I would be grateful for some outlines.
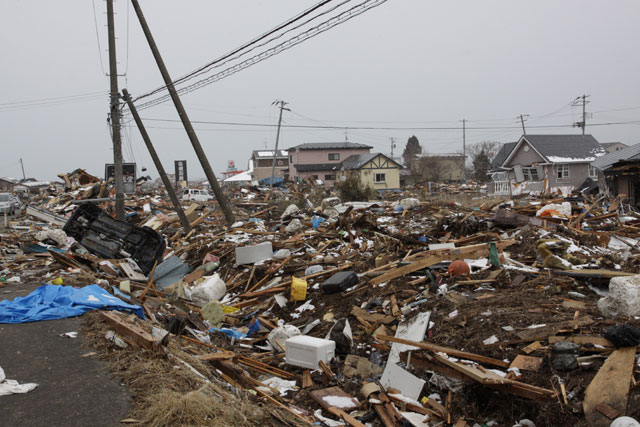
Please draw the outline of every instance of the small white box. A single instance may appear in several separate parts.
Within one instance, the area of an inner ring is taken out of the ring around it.
[[[318,368],[318,362],[321,360],[327,363],[335,356],[335,342],[331,340],[322,339],[304,335],[299,335],[286,340],[285,344],[286,350],[286,362],[292,365],[314,370]]]

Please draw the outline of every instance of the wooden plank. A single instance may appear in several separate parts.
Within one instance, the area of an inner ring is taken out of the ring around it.
[[[542,344],[538,341],[536,341],[527,346],[523,349],[523,352],[527,354],[530,354],[538,349],[542,347]]]
[[[224,351],[222,352],[210,353],[202,355],[198,355],[195,357],[199,360],[204,361],[208,361],[224,359],[230,359],[234,357],[234,353],[230,351]]]
[[[543,362],[542,358],[521,355],[517,355],[515,359],[511,362],[510,368],[517,368],[523,371],[537,371],[541,366]]]
[[[425,342],[419,342],[402,339],[384,335],[376,335],[375,338],[379,340],[399,343],[413,346],[434,352],[441,352],[452,356],[457,357],[504,368],[508,368],[509,364],[503,361],[484,356],[466,352]]]
[[[372,279],[367,283],[374,285],[389,281],[402,276],[434,265],[446,260],[455,260],[469,258],[488,256],[489,250],[489,243],[482,244],[473,245],[452,249],[446,249],[431,251],[424,251],[427,255],[425,258],[419,259],[408,265],[396,268],[382,275]],[[503,241],[495,242],[497,247],[501,249],[516,243],[515,240],[507,240]]]
[[[595,407],[595,409],[599,412],[604,415],[611,420],[613,420],[618,417],[622,415],[621,413],[610,406],[605,404],[601,404]]]
[[[397,320],[395,316],[381,314],[377,313],[370,313],[363,309],[357,306],[353,306],[351,314],[358,318],[362,319],[368,322],[388,324],[393,322]]]
[[[635,347],[626,347],[614,351],[607,359],[587,388],[583,402],[583,408],[587,423],[591,426],[609,426],[610,420],[596,410],[597,405],[607,405],[623,414],[626,413],[627,403],[632,374],[635,362]]]
[[[160,350],[161,346],[160,342],[157,342],[152,335],[136,325],[128,322],[120,315],[116,312],[101,311],[102,316],[122,337],[128,343],[135,347],[142,347],[154,351]]]
[[[330,413],[341,418],[351,426],[354,427],[364,427],[366,426],[353,417],[345,412],[345,411],[339,408],[333,407],[331,407],[327,409]]]
[[[315,390],[309,393],[310,397],[326,410],[329,411],[329,408],[336,406],[331,403],[331,397],[342,398],[345,402],[351,401],[351,404],[347,404],[341,407],[342,410],[349,411],[356,409],[359,405],[356,399],[351,396],[338,387],[331,387],[319,390]]]

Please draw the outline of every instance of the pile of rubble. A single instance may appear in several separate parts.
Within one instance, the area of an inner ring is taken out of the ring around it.
[[[59,287],[97,285],[128,304],[142,309],[138,316],[109,310],[90,315],[89,330],[103,355],[114,359],[126,354],[175,364],[192,376],[189,392],[214,383],[244,402],[266,402],[269,421],[246,418],[236,425],[415,425],[607,425],[623,415],[640,419],[640,361],[635,352],[640,340],[640,273],[639,251],[640,215],[617,199],[539,198],[511,200],[477,200],[474,204],[420,200],[418,192],[388,195],[389,199],[370,202],[346,202],[305,185],[271,188],[236,188],[229,191],[237,222],[227,225],[215,202],[184,205],[192,231],[185,233],[161,190],[153,188],[126,201],[126,223],[111,218],[106,185],[99,181],[77,182],[65,174],[68,190],[38,201],[0,235],[2,282],[40,281]],[[133,420],[152,424],[144,407],[154,398],[144,389],[134,392]],[[219,397],[203,396],[224,407]],[[190,423],[177,417],[171,424]]]

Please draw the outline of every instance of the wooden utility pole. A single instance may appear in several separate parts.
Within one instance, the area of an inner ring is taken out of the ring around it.
[[[572,102],[571,106],[582,106],[582,121],[574,123],[574,126],[582,128],[582,135],[585,135],[586,125],[586,119],[587,115],[586,110],[586,105],[590,102],[586,100],[591,96],[584,94],[578,97]]]
[[[525,124],[524,126],[525,118],[526,117],[530,116],[528,114],[522,115],[524,114],[520,114],[519,117],[522,125],[523,135],[526,135]]]
[[[126,88],[122,91],[125,100],[127,103],[144,141],[165,187],[182,225],[185,233],[191,232],[191,226],[184,212],[173,187],[167,175],[147,132],[135,106],[132,101],[129,93]]]
[[[230,225],[234,223],[235,219],[229,203],[221,189],[209,162],[196,134],[189,118],[183,106],[159,51],[139,4],[137,0],[131,0],[135,11],[164,81],[187,134],[210,184],[218,202],[226,218],[226,222]]]
[[[466,168],[466,118],[462,120],[463,128],[463,178],[466,182],[467,177]]]
[[[274,184],[275,168],[278,149],[279,140],[283,111],[284,110],[291,111],[283,106],[289,104],[286,102],[281,100],[277,100],[272,103],[272,105],[279,105],[280,107],[279,118],[276,138],[275,149],[273,157],[272,166],[271,180],[270,184],[273,189]]]
[[[123,182],[122,157],[120,123],[119,97],[117,77],[117,63],[115,37],[114,19],[113,0],[107,0],[108,40],[109,49],[110,77],[110,119],[112,127],[112,139],[113,143],[114,159],[116,211],[116,219],[120,220],[124,220],[124,205]]]
[[[24,170],[24,166],[22,158],[20,158],[21,169],[22,169],[23,180],[26,180],[26,178]]]

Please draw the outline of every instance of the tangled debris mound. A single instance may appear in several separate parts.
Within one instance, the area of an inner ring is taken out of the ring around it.
[[[606,425],[620,415],[640,418],[640,392],[636,380],[640,366],[634,346],[619,348],[603,336],[605,329],[620,323],[633,332],[640,324],[635,312],[623,309],[637,282],[640,215],[615,200],[598,201],[579,198],[455,201],[426,201],[421,189],[383,195],[371,202],[343,202],[303,183],[273,188],[250,187],[228,189],[238,222],[228,227],[212,201],[185,207],[193,231],[185,234],[161,191],[151,187],[127,201],[127,224],[112,220],[107,203],[95,201],[92,208],[75,207],[108,194],[108,185],[91,181],[83,187],[69,179],[69,189],[44,200],[34,200],[29,215],[18,219],[1,236],[3,280],[41,281],[63,285],[84,286],[96,283],[113,295],[144,309],[145,319],[116,312],[87,313],[87,332],[100,355],[111,361],[112,371],[130,387],[135,400],[130,417],[147,425],[241,425],[308,425],[316,421],[329,425],[475,425],[497,423],[501,425]],[[83,210],[103,220],[94,225],[84,220],[82,232],[74,225]],[[64,237],[58,232],[61,218],[76,231]],[[602,365],[616,382],[612,393],[601,393],[609,386]],[[626,293],[616,289],[616,283],[628,284]]]

